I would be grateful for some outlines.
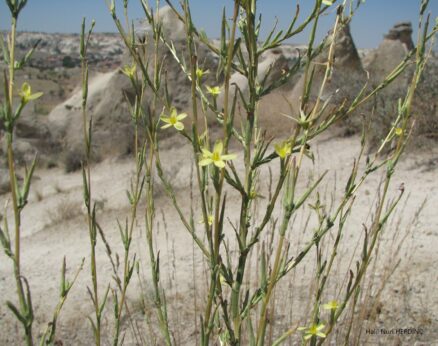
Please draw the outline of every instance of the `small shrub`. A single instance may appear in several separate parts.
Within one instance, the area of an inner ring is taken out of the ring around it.
[[[70,56],[68,55],[64,57],[62,61],[62,66],[65,68],[73,68],[77,66],[78,65],[78,61],[77,61]]]
[[[67,198],[62,198],[55,208],[48,212],[48,217],[50,221],[50,226],[57,225],[61,223],[69,221],[76,218],[82,214],[80,203],[76,201],[73,201]]]

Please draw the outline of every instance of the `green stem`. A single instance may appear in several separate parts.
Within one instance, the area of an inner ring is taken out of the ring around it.
[[[91,168],[91,150],[90,133],[92,130],[91,125],[89,125],[87,114],[88,88],[88,71],[87,52],[89,37],[85,37],[85,18],[82,23],[81,48],[82,87],[83,88],[82,97],[82,111],[83,133],[85,145],[85,149],[84,170],[87,192],[85,201],[87,209],[87,219],[90,242],[91,271],[92,287],[92,298],[96,322],[94,333],[96,346],[101,346],[101,309],[99,304],[98,283],[96,256],[96,227],[93,214],[92,199]]]
[[[230,39],[228,44],[227,63],[225,71],[224,92],[224,121],[223,125],[224,137],[224,152],[227,153],[228,149],[228,144],[230,135],[228,133],[228,122],[230,121],[229,106],[229,97],[230,87],[231,71],[236,33],[237,29],[237,20],[239,12],[240,0],[235,0],[234,5],[233,21]],[[220,222],[220,209],[222,196],[222,192],[224,180],[224,171],[221,169],[219,180],[218,188],[216,189],[215,204],[214,232],[213,241],[213,252],[211,258],[210,270],[213,272],[217,270],[217,266],[220,265],[220,236],[222,232]],[[211,316],[213,303],[215,296],[216,286],[218,282],[217,275],[212,275],[210,291],[214,294],[210,294],[207,303],[205,315],[205,330],[207,330],[207,338],[204,339],[208,344],[209,334],[208,330],[211,323]],[[234,331],[234,334],[238,335],[238,331]]]
[[[17,186],[14,152],[13,149],[13,126],[7,134],[7,151],[8,167],[13,208],[14,218],[15,239],[14,266],[14,273],[21,312],[27,315],[26,311],[30,308],[27,304],[23,285],[21,277],[21,212],[18,205]],[[9,67],[8,101],[9,119],[12,120],[13,116],[13,92],[15,84],[15,48],[17,21],[17,17],[13,16],[11,20],[11,37],[9,43],[10,56]],[[25,337],[27,345],[33,345],[32,328],[32,319],[29,323],[24,324],[25,332]]]
[[[145,160],[147,178],[146,189],[146,208],[145,212],[146,222],[146,234],[151,264],[151,271],[156,307],[160,324],[160,330],[165,340],[165,344],[168,346],[172,345],[167,315],[167,307],[160,291],[159,278],[159,263],[156,257],[153,242],[154,237],[153,228],[155,211],[154,200],[154,181],[152,176],[154,165],[157,159],[155,155],[157,151],[156,136],[156,129],[154,123],[154,115],[156,115],[158,98],[158,88],[160,79],[160,69],[159,52],[160,34],[158,27],[154,27],[154,88],[157,92],[153,92],[152,109],[150,116],[150,129],[146,136],[150,146],[148,156],[148,160]],[[159,24],[159,10],[157,10],[156,20]],[[159,9],[159,0],[156,0],[156,8]]]

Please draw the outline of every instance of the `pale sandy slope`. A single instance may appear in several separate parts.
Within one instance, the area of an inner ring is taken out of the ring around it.
[[[40,330],[49,319],[57,300],[61,260],[66,255],[70,276],[85,257],[85,266],[63,310],[58,337],[67,345],[89,345],[92,336],[86,316],[92,312],[86,289],[90,284],[88,232],[82,205],[82,178],[80,173],[66,174],[59,169],[38,171],[29,203],[23,215],[22,261],[24,274],[30,282],[36,316],[35,331]],[[401,223],[391,228],[404,230],[425,198],[427,202],[418,222],[413,225],[412,230],[401,253],[402,263],[386,289],[381,324],[388,328],[409,326],[425,328],[425,334],[418,339],[432,343],[438,341],[438,293],[436,284],[438,277],[436,266],[438,262],[438,214],[437,153],[432,151],[411,155],[402,161],[391,189],[391,196],[396,196],[400,183],[404,183],[408,197],[404,208],[399,209],[397,218],[401,218]],[[155,244],[161,251],[162,283],[176,299],[168,298],[172,309],[191,309],[194,280],[193,272],[201,274],[197,277],[197,285],[202,286],[203,261],[199,252],[192,253],[192,240],[182,227],[168,199],[158,190],[156,200],[158,231]],[[93,185],[96,200],[100,201],[99,221],[113,250],[122,254],[116,220],[123,222],[130,212],[125,192],[133,173],[133,163],[127,159],[120,160],[112,159],[93,167]],[[327,189],[321,189],[322,195],[335,189],[337,198],[344,187],[354,158],[359,149],[357,137],[349,138],[328,138],[314,145],[317,159],[314,168],[308,161],[304,174],[317,174],[327,169],[326,183]],[[162,160],[178,191],[179,200],[186,212],[190,207],[189,189],[190,181],[190,147],[179,140],[165,143]],[[1,253],[0,261],[0,345],[21,345],[17,336],[20,331],[4,304],[6,300],[16,301],[11,262]],[[376,174],[363,188],[363,192],[358,200],[344,242],[353,242],[361,232],[361,223],[369,220],[370,207],[375,197],[375,192],[381,176]],[[101,242],[98,246],[98,271],[102,294],[107,283],[111,281],[112,270]],[[144,239],[143,217],[139,217],[133,248],[145,263],[147,255]],[[232,194],[229,203],[231,221],[237,218],[238,198]],[[129,292],[130,301],[135,303],[140,295],[137,279]],[[190,344],[191,332],[178,332],[181,344]],[[182,329],[192,330],[193,320],[175,322]],[[267,176],[266,171],[261,177],[262,185],[265,189]],[[105,320],[112,320],[111,306]],[[272,168],[275,177],[278,163],[274,162]],[[1,206],[6,202],[6,196],[0,196]],[[381,253],[389,252],[390,248],[382,249]],[[307,183],[304,178],[301,188]],[[384,338],[378,342],[386,343]],[[109,333],[105,338],[110,339]]]

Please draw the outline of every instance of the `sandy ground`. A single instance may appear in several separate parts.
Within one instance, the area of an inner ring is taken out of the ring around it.
[[[398,256],[402,260],[396,272],[392,275],[379,300],[379,313],[375,321],[368,322],[367,328],[421,328],[423,333],[419,335],[377,336],[363,335],[361,345],[438,345],[438,339],[438,272],[435,267],[438,262],[438,215],[437,152],[431,150],[409,155],[402,161],[390,191],[392,196],[396,196],[400,184],[404,183],[406,193],[390,225],[383,235],[385,240],[380,251],[381,262],[389,264],[394,250],[393,234],[408,235]],[[22,254],[22,272],[30,282],[36,318],[34,328],[35,333],[44,328],[57,302],[61,261],[66,256],[69,276],[73,275],[84,257],[85,264],[62,312],[57,337],[66,345],[92,345],[91,329],[86,318],[93,311],[86,287],[91,285],[90,277],[88,233],[82,201],[82,177],[80,173],[65,174],[60,168],[37,172],[29,203],[23,214]],[[160,249],[162,285],[167,289],[172,323],[176,330],[175,337],[179,344],[191,346],[196,338],[194,311],[198,295],[194,293],[202,287],[205,280],[205,264],[199,251],[193,249],[193,242],[181,224],[168,199],[160,190],[156,192],[157,223],[156,248]],[[111,159],[97,165],[92,169],[94,197],[99,203],[98,219],[114,252],[123,253],[117,226],[117,219],[123,223],[129,212],[126,191],[133,173],[133,163],[127,159]],[[327,138],[315,144],[316,161],[314,165],[307,161],[303,176],[316,176],[327,169],[329,170],[320,193],[328,199],[332,194],[335,202],[344,188],[354,158],[359,151],[359,138]],[[162,159],[174,184],[178,189],[178,198],[186,212],[190,209],[188,196],[191,173],[189,161],[190,147],[175,139],[165,144]],[[0,258],[0,345],[21,345],[20,330],[5,305],[6,300],[16,301],[15,285],[12,276],[12,264],[2,251]],[[372,207],[381,174],[375,174],[363,187],[357,201],[343,241],[347,254],[360,236],[363,222],[368,223],[372,216]],[[141,216],[136,226],[133,250],[144,265],[141,274],[144,280],[135,279],[128,293],[131,308],[134,314],[139,310],[141,293],[147,295],[150,290],[147,283],[147,257],[143,221]],[[99,241],[97,259],[101,295],[111,281],[112,269],[101,241]],[[231,220],[237,219],[238,197],[231,195],[229,202]],[[299,240],[291,235],[290,241],[292,250],[299,249],[306,236],[302,236]],[[262,190],[266,191],[268,173],[264,171],[260,178]],[[112,319],[111,298],[105,319],[109,324]],[[427,198],[418,220],[412,221],[418,209]],[[295,306],[299,303],[300,297],[294,297],[285,305]],[[110,344],[111,334],[107,330],[103,344]],[[279,172],[275,162],[271,165],[274,178]],[[345,257],[340,256],[339,273],[343,270]],[[290,228],[299,230],[303,222],[298,221]],[[5,204],[7,196],[0,197],[1,206]],[[376,269],[376,276],[383,275],[383,269]],[[126,344],[136,344],[128,336]],[[293,314],[285,311],[288,322]],[[301,189],[309,182],[303,179]]]

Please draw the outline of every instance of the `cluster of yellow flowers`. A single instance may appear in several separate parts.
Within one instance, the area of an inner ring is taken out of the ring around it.
[[[236,158],[236,154],[222,154],[223,150],[223,141],[217,141],[212,151],[206,148],[202,148],[202,157],[199,163],[200,166],[206,166],[212,164],[219,168],[225,168],[225,162]],[[184,113],[178,114],[176,108],[172,108],[169,116],[161,115],[160,120],[166,124],[160,128],[164,129],[172,127],[179,131],[184,130],[184,125],[181,121],[186,118],[188,114]],[[289,140],[274,145],[275,151],[280,158],[284,159],[292,154],[292,146]],[[211,90],[210,94],[216,94],[221,91],[218,87]]]
[[[223,154],[223,148],[224,150],[223,142],[219,140],[214,146],[213,151],[211,151],[207,148],[201,148],[202,154],[199,165],[203,167],[212,164],[218,168],[221,169],[225,167],[227,161],[232,160],[236,158],[236,154]],[[161,115],[160,120],[166,124],[160,128],[164,129],[172,127],[179,131],[184,130],[184,125],[181,121],[186,118],[188,114],[184,113],[178,114],[176,108],[172,108],[169,116]]]

